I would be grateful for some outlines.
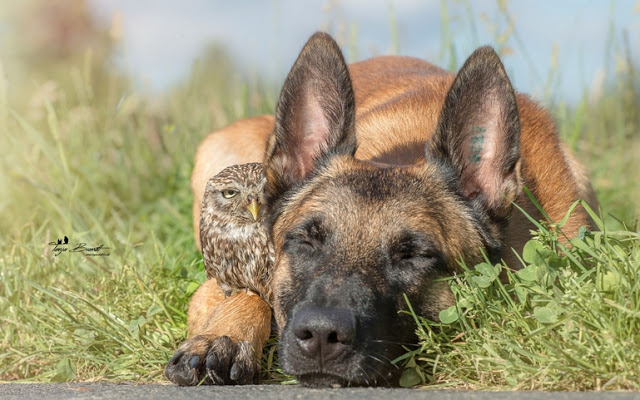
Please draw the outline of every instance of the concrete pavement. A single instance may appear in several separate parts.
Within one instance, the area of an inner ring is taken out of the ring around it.
[[[456,399],[481,400],[505,400],[509,399],[538,400],[640,400],[640,392],[633,393],[623,392],[618,393],[604,392],[497,392],[475,391],[430,390],[373,388],[310,389],[297,386],[263,385],[228,387],[203,386],[199,387],[180,387],[173,385],[151,384],[83,383],[57,383],[37,384],[10,383],[12,384],[0,384],[0,399],[159,399],[174,400],[185,397],[190,400],[207,399],[242,400],[248,399],[265,400],[309,400],[324,399],[341,400],[362,399],[373,400],[377,399],[406,400],[452,400]]]

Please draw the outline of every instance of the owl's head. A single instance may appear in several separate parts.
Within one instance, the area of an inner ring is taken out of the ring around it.
[[[207,182],[203,200],[203,214],[215,215],[217,219],[221,219],[228,223],[241,224],[248,224],[261,223],[264,219],[265,212],[263,208],[264,200],[264,191],[266,180],[262,163],[248,163],[247,164],[235,165],[225,168]]]

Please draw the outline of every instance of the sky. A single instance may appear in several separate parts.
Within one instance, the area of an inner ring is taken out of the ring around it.
[[[376,55],[393,53],[418,57],[448,68],[450,59],[441,49],[443,41],[453,43],[458,67],[477,46],[487,44],[500,47],[500,35],[508,31],[509,24],[495,0],[234,0],[89,0],[94,14],[109,24],[117,13],[121,20],[122,42],[120,65],[135,76],[140,84],[155,91],[161,91],[182,80],[205,46],[213,42],[223,43],[247,70],[259,70],[262,75],[281,83],[302,46],[311,34],[318,30],[327,30],[335,35],[347,54],[347,60],[356,61]],[[640,0],[574,0],[512,1],[504,1],[515,26],[504,46],[511,50],[502,59],[516,89],[542,98],[553,70],[551,87],[558,96],[570,101],[580,98],[585,90],[597,91],[601,85],[606,69],[613,70],[619,64],[615,54],[622,54],[624,31],[637,63],[640,51]],[[445,4],[449,25],[441,24]]]

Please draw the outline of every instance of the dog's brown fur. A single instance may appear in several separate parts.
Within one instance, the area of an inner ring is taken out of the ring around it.
[[[462,74],[479,67],[471,65],[458,75],[458,88],[451,88],[456,76],[421,60],[405,57],[380,57],[356,63],[348,68],[355,98],[355,127],[341,126],[342,136],[320,137],[311,134],[297,139],[294,132],[318,130],[317,111],[330,107],[332,91],[322,89],[329,99],[304,92],[300,88],[316,66],[321,72],[334,67],[321,67],[321,63],[340,64],[341,56],[330,38],[318,33],[305,46],[283,89],[275,122],[273,116],[261,116],[240,121],[208,136],[198,149],[191,183],[194,194],[194,229],[197,243],[200,203],[206,179],[230,164],[265,161],[273,212],[272,231],[276,257],[275,291],[280,291],[280,304],[302,302],[289,253],[285,251],[287,235],[303,222],[305,217],[324,210],[322,225],[342,239],[332,250],[340,255],[340,279],[347,281],[353,276],[355,266],[376,263],[374,253],[381,243],[392,241],[402,232],[389,225],[389,221],[402,221],[408,231],[428,232],[449,272],[455,270],[460,256],[471,263],[483,260],[483,235],[501,239],[504,250],[498,255],[514,268],[519,268],[511,247],[519,252],[530,237],[531,223],[518,211],[511,212],[511,200],[538,219],[543,217],[520,188],[523,183],[530,189],[552,221],[560,221],[576,199],[584,199],[595,209],[596,199],[584,169],[558,137],[549,113],[525,95],[516,94],[517,107],[506,105],[516,117],[509,129],[519,129],[519,153],[508,159],[509,143],[495,142],[497,163],[504,162],[507,169],[501,172],[482,165],[475,173],[472,166],[458,170],[461,185],[460,194],[452,197],[437,161],[441,156],[463,160],[467,155],[433,133],[448,129],[459,121],[445,114],[465,101],[466,85],[474,86]],[[220,336],[229,336],[233,342],[249,341],[258,355],[270,331],[270,310],[258,297],[243,294],[226,299],[211,281],[204,284],[195,295],[189,310],[189,338],[178,350],[183,357],[206,354],[208,341]],[[432,318],[437,318],[437,312],[454,302],[446,284],[429,282],[412,296],[431,296],[421,311]],[[478,191],[492,219],[502,221],[507,227],[489,223],[485,233],[480,234],[476,222],[469,218],[465,199],[475,199]],[[434,211],[412,207],[409,199],[421,196],[411,185],[416,182],[430,183]],[[581,226],[591,227],[591,221],[583,208],[577,207],[561,231],[568,237],[575,236]],[[183,379],[189,369],[182,362],[183,373],[177,367],[166,374],[174,383],[191,384],[204,375],[202,363],[191,369],[191,379]],[[513,93],[501,63],[482,73],[504,85],[495,90]],[[380,191],[398,190],[397,201],[385,200],[394,196],[368,192],[370,187],[358,183],[359,176],[380,180]],[[275,303],[275,315],[281,334],[295,311]],[[389,282],[374,271],[361,272],[369,284],[385,291]],[[377,378],[357,375],[344,377],[342,384],[376,384]],[[339,87],[348,87],[349,77],[336,69],[336,77],[322,81],[323,76],[314,78],[324,85],[343,80]],[[324,285],[322,289],[326,296],[346,296],[344,283],[336,283],[335,287]],[[336,105],[337,112],[349,113],[349,91],[336,95],[347,104]],[[304,106],[310,110],[306,120],[295,112]],[[357,135],[357,149],[348,132],[354,129]],[[480,55],[473,60],[495,60],[489,55]],[[492,187],[494,181],[504,178],[499,189]],[[323,378],[314,382],[324,384],[335,381]],[[488,102],[488,114],[497,105]],[[431,158],[425,160],[425,142]],[[319,159],[325,160],[321,167],[313,162]],[[349,149],[355,149],[355,159],[349,155]]]

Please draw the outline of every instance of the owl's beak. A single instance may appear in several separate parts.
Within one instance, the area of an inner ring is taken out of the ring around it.
[[[253,198],[250,203],[247,207],[247,208],[252,215],[255,221],[256,220],[258,219],[259,208],[259,205],[257,201],[257,199]]]

